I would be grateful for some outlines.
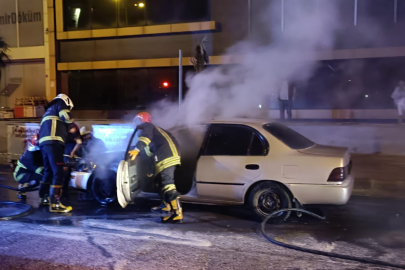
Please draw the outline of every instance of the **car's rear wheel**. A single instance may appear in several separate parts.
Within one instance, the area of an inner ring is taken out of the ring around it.
[[[94,177],[91,185],[91,189],[92,193],[95,198],[101,205],[106,206],[113,204],[117,200],[116,183],[116,172],[109,170],[107,170],[102,172],[104,173],[98,172],[94,172]]]
[[[282,187],[276,183],[272,182],[262,182],[253,187],[249,195],[249,205],[255,216],[261,220],[265,218],[275,211],[282,209],[288,208],[292,208],[292,199],[288,192]],[[286,211],[288,212],[283,212],[272,218],[269,222],[279,223],[287,220],[291,213],[290,211]]]

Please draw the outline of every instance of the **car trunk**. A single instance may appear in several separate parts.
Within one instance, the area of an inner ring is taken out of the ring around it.
[[[349,164],[350,162],[350,154],[347,147],[339,147],[322,145],[316,144],[315,146],[305,149],[298,150],[298,152],[305,154],[314,155],[326,156],[335,157],[339,157],[343,158],[343,164],[341,165],[345,166]]]

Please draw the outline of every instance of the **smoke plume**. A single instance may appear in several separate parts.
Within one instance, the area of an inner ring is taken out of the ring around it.
[[[301,81],[310,77],[316,65],[313,59],[316,51],[331,49],[334,43],[334,33],[338,24],[337,10],[332,1],[294,1],[294,5],[285,6],[285,13],[286,21],[282,32],[280,24],[271,20],[275,12],[280,12],[279,8],[271,4],[261,16],[266,26],[263,30],[263,36],[271,36],[271,42],[264,45],[252,39],[247,39],[234,45],[226,51],[228,55],[237,56],[240,61],[236,64],[209,68],[197,75],[187,74],[186,81],[189,90],[180,108],[177,103],[162,101],[153,105],[151,112],[155,123],[165,128],[170,128],[177,125],[191,125],[214,118],[256,117],[263,116],[259,106],[268,107],[271,100],[278,99],[278,86],[284,80]]]

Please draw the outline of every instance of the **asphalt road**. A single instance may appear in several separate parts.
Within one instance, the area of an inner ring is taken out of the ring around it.
[[[0,221],[0,269],[176,269],[391,269],[382,267],[299,252],[276,246],[264,239],[259,230],[260,224],[253,220],[247,210],[242,207],[204,206],[188,204],[184,205],[185,219],[183,224],[164,225],[158,222],[159,218],[149,212],[149,208],[159,202],[143,200],[122,210],[119,206],[108,208],[101,208],[93,201],[77,201],[77,194],[71,194],[74,210],[72,214],[52,214],[43,208],[36,208],[33,214],[25,217],[8,221]],[[383,261],[395,264],[405,264],[405,213],[404,200],[359,196],[353,196],[348,204],[343,206],[313,207],[309,209],[326,215],[326,222],[305,216],[300,218],[293,214],[288,223],[266,226],[266,232],[277,240],[303,247]],[[4,171],[0,173],[0,184],[16,184],[10,180],[10,172]],[[0,189],[0,200],[15,200],[15,193]],[[37,195],[31,192],[27,202],[35,206],[37,201]]]

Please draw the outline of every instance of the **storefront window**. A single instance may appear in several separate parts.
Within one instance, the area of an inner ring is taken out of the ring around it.
[[[68,73],[68,83],[69,95],[72,99],[76,109],[94,109],[96,108],[94,99],[93,95],[95,91],[94,88],[95,87],[94,82],[94,71],[72,71]]]
[[[119,108],[118,99],[118,91],[117,87],[118,83],[117,76],[117,70],[95,70],[94,73],[94,85],[92,89],[93,94],[92,96],[94,97],[93,102],[100,108],[104,110],[114,109]]]
[[[160,100],[175,101],[178,99],[178,73],[177,68],[152,68],[150,69],[136,69],[81,71],[72,71],[68,73],[68,83],[69,95],[75,103],[75,108],[82,110],[129,110],[142,109]]]
[[[152,102],[163,100],[170,101],[174,101],[178,99],[178,70],[175,68],[154,68],[148,70],[148,83],[149,93],[148,95],[149,99],[149,103],[154,103]]]
[[[294,108],[299,109],[391,109],[395,108],[391,95],[399,80],[403,79],[403,74],[405,74],[405,57],[398,57],[394,58],[357,59],[347,60],[321,61],[309,80],[296,82],[297,92],[297,98],[294,102]],[[277,108],[277,104],[275,104],[274,108]]]
[[[129,110],[142,109],[147,106],[148,92],[148,69],[124,69],[122,70],[118,70],[118,97],[120,106],[124,109]]]

